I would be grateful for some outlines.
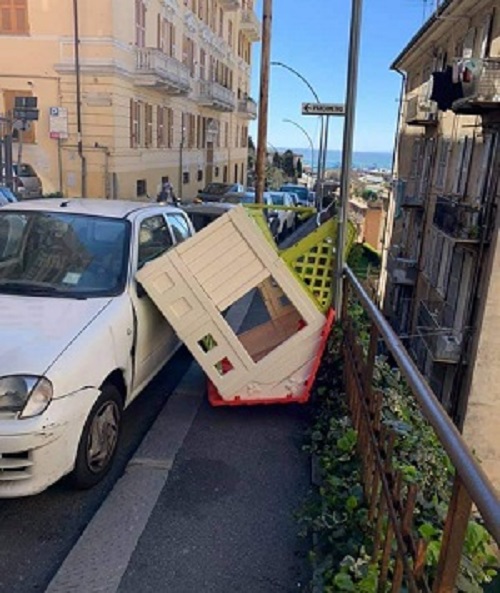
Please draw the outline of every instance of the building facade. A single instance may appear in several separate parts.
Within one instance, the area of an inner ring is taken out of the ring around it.
[[[488,474],[500,489],[500,354],[500,245],[499,240],[500,96],[500,16],[497,0],[445,0],[399,56],[392,67],[403,75],[403,88],[396,156],[390,230],[385,255],[387,274],[383,299],[385,312],[433,389],[483,463]]]
[[[0,57],[0,110],[6,118],[11,118],[16,95],[38,97],[39,120],[24,132],[14,129],[15,141],[22,134],[22,160],[32,165],[42,178],[46,193],[61,191],[67,196],[82,195],[115,199],[155,196],[163,178],[169,176],[178,195],[185,199],[193,198],[201,187],[210,181],[246,182],[248,124],[256,115],[256,105],[249,95],[252,43],[259,39],[260,25],[253,9],[253,0],[78,0],[77,22],[72,3],[58,0],[3,0],[0,12],[0,37],[3,51]],[[3,122],[3,134],[8,133],[12,124]]]

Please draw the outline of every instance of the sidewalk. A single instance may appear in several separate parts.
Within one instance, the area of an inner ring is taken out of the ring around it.
[[[211,408],[207,402],[205,378],[197,364],[193,363],[127,467],[125,474],[118,482],[50,583],[46,593],[150,593],[264,593],[301,591],[308,581],[307,543],[299,538],[294,514],[306,498],[310,484],[310,467],[308,454],[302,451],[309,410],[304,406],[269,406],[230,408]],[[228,320],[233,327],[256,315],[258,308],[247,302]]]

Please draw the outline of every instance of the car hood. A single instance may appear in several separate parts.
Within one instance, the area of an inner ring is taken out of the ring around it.
[[[81,300],[64,298],[28,297],[16,295],[0,295],[0,376],[19,374],[43,375],[68,346],[103,310],[110,302],[111,298],[101,298]]]

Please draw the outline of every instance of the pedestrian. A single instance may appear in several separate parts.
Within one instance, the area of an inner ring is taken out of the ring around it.
[[[174,204],[178,205],[178,200],[175,194],[173,186],[168,176],[164,178],[160,192],[158,195],[157,200],[159,202],[165,202]]]

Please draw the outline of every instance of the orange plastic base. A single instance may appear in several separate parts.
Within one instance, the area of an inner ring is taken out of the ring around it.
[[[229,406],[261,405],[300,403],[305,403],[310,399],[310,395],[329,335],[335,319],[335,311],[330,309],[321,335],[321,339],[314,361],[313,367],[310,375],[308,379],[305,383],[303,392],[298,396],[294,396],[291,394],[287,394],[279,398],[271,398],[267,399],[263,398],[255,399],[243,398],[236,396],[231,401],[223,400],[215,386],[210,380],[207,380],[208,400],[213,407]]]

